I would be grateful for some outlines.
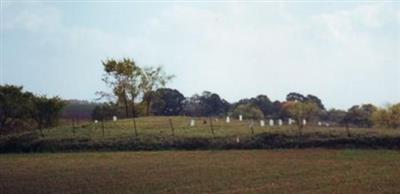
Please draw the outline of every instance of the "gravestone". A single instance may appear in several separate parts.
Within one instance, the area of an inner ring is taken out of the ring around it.
[[[288,125],[292,125],[293,123],[293,121],[290,117],[288,120]]]
[[[282,126],[283,124],[283,122],[280,118],[278,121],[279,126]]]
[[[322,126],[322,123],[320,122],[318,122],[318,126]]]
[[[274,120],[270,119],[269,122],[269,126],[272,126],[270,127],[274,126]]]
[[[98,122],[98,120],[94,120],[94,123],[97,124]]]
[[[226,118],[226,123],[230,123],[230,117],[228,115]]]
[[[190,126],[193,127],[195,126],[195,120],[193,118],[190,122]]]
[[[118,116],[113,116],[113,120],[114,122],[118,120],[117,117]]]
[[[304,122],[302,122],[304,126],[308,123],[307,122],[304,118],[303,121]]]
[[[260,120],[260,126],[263,127],[265,126],[265,124],[264,120]]]
[[[243,120],[243,116],[241,115],[239,115],[239,121],[242,121]]]

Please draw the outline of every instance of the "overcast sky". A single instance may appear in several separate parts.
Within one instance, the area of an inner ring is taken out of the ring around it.
[[[98,1],[82,3],[77,1],[39,2],[1,2],[1,83],[23,85],[25,89],[39,94],[58,95],[67,98],[94,100],[96,91],[106,89],[101,80],[102,72],[101,59],[126,57],[133,58],[139,65],[146,66],[163,65],[167,72],[177,76],[168,86],[177,89],[187,96],[207,90],[217,93],[232,103],[242,98],[265,94],[273,100],[283,100],[289,92],[318,95],[327,107],[348,108],[353,104],[370,103],[383,105],[400,101],[400,6],[399,2],[357,3],[334,2],[329,4],[316,3],[312,1],[304,3],[272,2],[265,3],[258,1],[247,3],[241,1],[231,2],[221,1],[217,3],[185,2],[126,2],[110,3]]]

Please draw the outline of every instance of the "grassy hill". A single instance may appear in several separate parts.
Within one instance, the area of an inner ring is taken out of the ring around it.
[[[170,117],[142,117],[136,119],[136,134],[134,127],[134,123],[132,119],[119,120],[115,122],[111,121],[104,122],[104,129],[102,123],[86,122],[72,124],[72,121],[59,127],[43,130],[43,137],[38,131],[28,132],[0,137],[0,152],[38,152],[49,151],[54,152],[58,151],[107,150],[165,150],[176,149],[180,150],[207,149],[261,149],[284,148],[370,148],[400,149],[400,130],[380,129],[373,128],[369,129],[355,128],[350,129],[350,137],[344,128],[338,127],[321,127],[310,124],[304,130],[300,137],[295,125],[287,126],[261,127],[258,121],[246,121],[233,120],[227,124],[223,118],[212,118],[210,123],[210,118]],[[191,118],[196,120],[195,126],[190,126]]]

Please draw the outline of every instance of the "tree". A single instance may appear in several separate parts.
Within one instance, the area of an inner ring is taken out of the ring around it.
[[[43,135],[42,129],[45,128],[51,127],[57,124],[60,113],[63,108],[66,104],[65,102],[58,97],[48,98],[45,96],[39,96],[33,98],[33,107],[32,117],[36,122],[41,133]]]
[[[141,81],[139,85],[139,86],[143,92],[143,102],[145,103],[146,109],[146,115],[149,115],[150,111],[151,103],[153,99],[155,90],[159,88],[164,87],[170,80],[174,78],[174,76],[172,75],[167,75],[162,67],[163,66],[160,66],[155,68],[151,67],[144,68],[142,71]]]
[[[373,124],[372,119],[372,115],[377,109],[374,105],[370,104],[365,104],[361,106],[357,105],[356,105],[352,107],[348,110],[346,115],[345,117],[345,121],[347,124],[352,124],[359,127],[368,127],[368,128],[372,127]]]
[[[135,63],[132,59],[125,58],[121,60],[108,59],[102,62],[104,69],[105,73],[102,80],[113,90],[113,94],[117,97],[118,104],[122,104],[125,109],[125,116],[129,118],[129,96],[131,96],[131,101],[134,101],[138,94],[139,93],[137,80],[138,80],[140,69]],[[131,103],[133,110],[134,108],[134,103]],[[134,109],[132,112],[134,113]]]
[[[325,110],[325,107],[320,99],[316,96],[309,94],[305,99],[305,101],[312,102],[316,104],[321,110]]]
[[[290,101],[286,103],[285,103],[284,107],[295,121],[299,131],[299,134],[302,135],[302,130],[304,126],[303,123],[303,119],[308,120],[310,120],[317,115],[320,110],[318,106],[315,103],[311,102],[298,102]]]
[[[301,94],[294,92],[289,93],[286,97],[286,101],[292,101],[305,102],[307,98]]]
[[[30,111],[32,108],[31,99],[33,98],[33,94],[29,92],[24,92],[22,87],[15,86],[11,85],[0,86],[0,135],[6,130],[12,129],[12,125],[18,121],[24,121],[30,117]]]
[[[377,109],[372,115],[372,120],[374,124],[374,125],[382,127],[393,128],[399,128],[400,126],[400,103],[393,105],[389,105],[388,107],[384,108]]]
[[[185,98],[178,90],[166,88],[161,88],[156,91],[154,97],[154,101],[151,106],[151,112],[155,115],[163,115],[167,116],[178,115],[182,113],[183,109],[183,102]]]
[[[101,105],[96,106],[93,110],[92,113],[92,119],[94,120],[98,120],[102,121],[107,120],[111,120],[113,116],[117,114],[118,109],[116,105],[117,104],[109,103],[105,103]]]
[[[233,116],[237,117],[240,115],[241,115],[245,118],[254,119],[262,119],[264,116],[263,112],[255,105],[250,103],[246,104],[242,104],[236,107],[233,112]]]

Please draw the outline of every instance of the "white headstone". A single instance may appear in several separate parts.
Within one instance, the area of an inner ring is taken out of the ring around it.
[[[318,122],[318,126],[322,126],[322,123],[320,122]]]
[[[97,124],[98,122],[98,120],[94,120],[94,123]]]
[[[272,126],[274,126],[274,120],[270,119],[269,121],[269,125]]]
[[[190,126],[193,127],[195,126],[195,120],[193,118],[190,122]]]
[[[113,120],[114,122],[117,121],[117,116],[113,116]]]
[[[303,120],[303,124],[304,126],[308,123],[307,122],[304,118]]]
[[[228,115],[226,118],[226,123],[230,123],[230,117]]]
[[[280,118],[278,121],[279,126],[282,126],[283,124],[283,122]]]
[[[293,121],[290,117],[288,120],[288,125],[292,125]]]
[[[264,120],[260,120],[260,126],[263,127],[265,126],[265,121]]]
[[[328,127],[331,125],[329,123],[325,123],[325,126]]]
[[[243,120],[243,116],[241,115],[239,115],[239,121],[242,121]]]
[[[236,137],[236,143],[240,143],[240,138],[238,137]]]

